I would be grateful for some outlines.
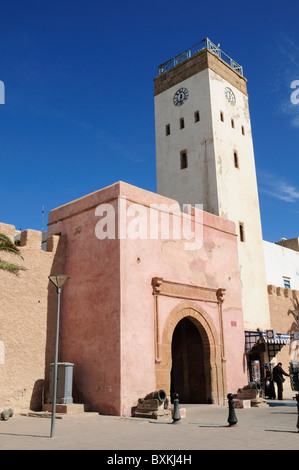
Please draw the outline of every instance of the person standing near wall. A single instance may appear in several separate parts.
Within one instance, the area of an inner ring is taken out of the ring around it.
[[[284,375],[289,377],[289,373],[288,375],[282,368],[282,363],[280,362],[274,367],[273,372],[273,380],[277,385],[278,396],[278,400],[282,400],[283,398],[283,383],[285,380],[283,376],[285,376]]]

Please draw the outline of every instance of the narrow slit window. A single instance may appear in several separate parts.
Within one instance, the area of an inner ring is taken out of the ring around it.
[[[245,129],[243,125],[241,127],[242,135],[245,135]]]
[[[220,119],[223,123],[224,121],[224,115],[222,111],[220,111]]]
[[[170,124],[167,124],[165,128],[166,132],[166,136],[170,135]]]
[[[199,111],[196,111],[194,114],[194,121],[195,123],[200,121],[200,115]]]
[[[235,128],[234,119],[231,119],[231,127],[234,128]]]
[[[185,150],[180,153],[180,169],[184,169],[187,168],[188,164],[187,150],[186,152]]]
[[[238,152],[235,150],[233,154],[234,156],[234,164],[235,168],[239,168],[239,165]]]
[[[239,234],[240,240],[241,242],[245,242],[245,233],[244,224],[243,222],[239,222]]]
[[[180,129],[184,129],[185,127],[184,118],[181,118],[180,121]]]

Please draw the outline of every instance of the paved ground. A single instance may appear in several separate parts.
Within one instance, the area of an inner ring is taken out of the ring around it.
[[[114,459],[118,451],[135,451],[139,450],[160,451],[159,453],[172,454],[174,450],[179,451],[183,455],[189,455],[183,451],[194,450],[290,450],[299,449],[299,433],[297,427],[298,414],[296,400],[286,400],[282,402],[271,402],[281,406],[270,406],[235,410],[238,421],[237,425],[229,427],[227,422],[228,416],[228,408],[215,405],[183,405],[186,409],[186,417],[181,419],[178,424],[174,424],[170,421],[159,421],[137,418],[128,418],[108,416],[103,416],[96,413],[87,413],[66,416],[62,419],[55,419],[55,436],[50,438],[51,419],[46,418],[15,415],[7,421],[0,421],[0,450],[107,450],[104,454],[105,461],[111,455]],[[130,452],[133,457],[135,452]]]

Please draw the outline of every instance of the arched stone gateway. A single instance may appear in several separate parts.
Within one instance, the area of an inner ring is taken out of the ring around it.
[[[223,405],[226,395],[225,360],[222,359],[220,342],[214,324],[206,311],[192,301],[184,301],[171,311],[164,326],[160,348],[161,354],[160,360],[156,365],[157,389],[164,389],[169,399],[171,392],[181,392],[185,403],[189,402],[198,403],[213,403]],[[179,390],[170,389],[177,386]],[[186,375],[180,379],[180,374]],[[198,368],[195,367],[198,360]],[[193,379],[191,376],[193,370]]]

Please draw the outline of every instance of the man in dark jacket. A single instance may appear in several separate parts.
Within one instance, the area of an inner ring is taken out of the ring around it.
[[[289,376],[282,368],[282,363],[280,362],[274,367],[273,372],[273,381],[276,382],[277,386],[278,394],[278,400],[282,400],[283,398],[283,383],[285,380],[282,375]]]

